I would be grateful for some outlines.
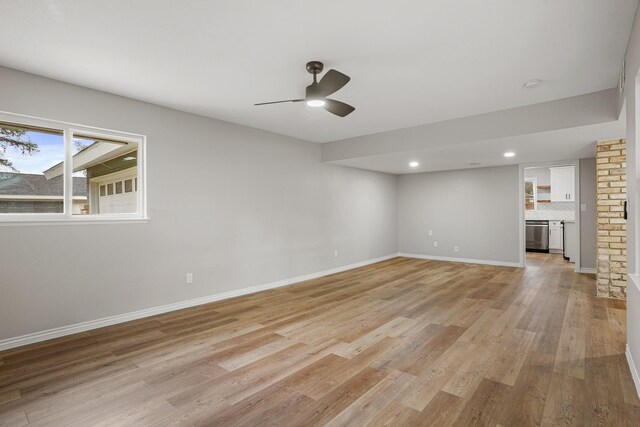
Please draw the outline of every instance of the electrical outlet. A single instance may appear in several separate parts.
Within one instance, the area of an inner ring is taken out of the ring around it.
[[[337,258],[339,254],[337,249],[335,249],[334,252],[334,258]]]
[[[433,244],[434,247],[438,247],[438,242],[436,241],[434,241]]]
[[[459,252],[459,247],[458,246],[454,246],[454,252]]]
[[[428,231],[428,235],[431,236],[433,235],[433,232],[430,228]]]
[[[187,284],[192,284],[193,282],[193,273],[186,273],[186,277],[185,282]]]

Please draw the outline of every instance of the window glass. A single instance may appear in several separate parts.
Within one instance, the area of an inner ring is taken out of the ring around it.
[[[525,195],[525,211],[535,211],[537,208],[537,195],[536,178],[525,178],[525,187],[524,191]]]
[[[131,191],[125,192],[123,181],[127,179],[132,181],[137,175],[137,143],[84,134],[74,134],[73,140],[74,190],[76,186],[76,180],[84,180],[84,186],[77,184],[78,192],[74,191],[74,213],[104,214],[137,213],[137,195]],[[106,184],[106,194],[102,194],[99,189]],[[84,194],[80,190],[85,190]]]
[[[128,179],[124,181],[124,188],[126,193],[129,193],[133,191],[132,179]]]
[[[26,214],[43,213],[63,213],[64,207],[64,192],[62,176],[57,176],[51,173],[51,168],[58,164],[62,164],[64,157],[64,137],[62,131],[27,127],[0,122],[0,213]]]

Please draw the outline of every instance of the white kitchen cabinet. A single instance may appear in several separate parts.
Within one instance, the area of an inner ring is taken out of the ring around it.
[[[563,242],[562,225],[560,221],[549,221],[549,250],[552,251],[552,250],[557,251],[562,251],[563,247]]]
[[[550,198],[551,202],[560,202],[575,201],[575,187],[574,166],[565,166],[561,167],[550,167]]]

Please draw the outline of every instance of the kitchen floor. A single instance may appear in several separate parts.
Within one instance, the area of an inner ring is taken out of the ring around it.
[[[565,263],[570,264],[569,261],[564,260],[562,253],[548,253],[530,252],[526,252],[526,261],[527,266],[534,265],[538,265],[548,263]]]

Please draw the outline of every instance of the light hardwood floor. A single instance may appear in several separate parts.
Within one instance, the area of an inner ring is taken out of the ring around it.
[[[123,324],[0,353],[0,425],[25,426],[239,425],[310,426],[319,425],[486,426],[573,425],[640,426],[640,406],[625,359],[625,307],[623,302],[596,298],[594,276],[573,273],[560,256],[537,254],[529,256],[531,265],[525,269],[485,266],[399,258],[292,286]]]

